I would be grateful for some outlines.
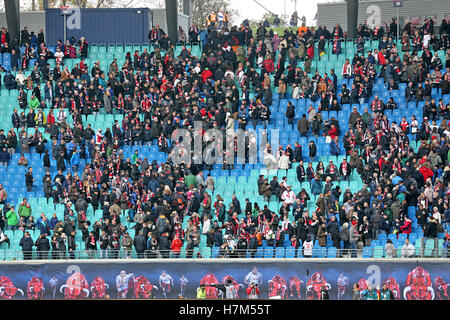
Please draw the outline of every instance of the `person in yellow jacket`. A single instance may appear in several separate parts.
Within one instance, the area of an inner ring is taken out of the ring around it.
[[[210,15],[209,15],[207,19],[207,23],[208,27],[213,28],[217,27],[216,26],[217,18],[217,16],[213,10]]]
[[[46,116],[40,108],[36,114],[34,119],[37,126],[42,127],[46,126],[46,121],[47,123]]]
[[[198,289],[197,287],[197,299],[206,299],[206,291],[204,283],[203,285],[202,283]]]
[[[224,28],[228,28],[229,22],[230,22],[230,18],[228,12],[229,11],[225,11],[224,16],[224,20],[223,25],[224,23]]]

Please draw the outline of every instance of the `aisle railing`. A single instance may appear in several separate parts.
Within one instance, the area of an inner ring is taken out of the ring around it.
[[[7,249],[0,251],[0,260],[6,261],[23,260],[64,260],[95,259],[162,259],[167,258],[190,259],[209,259],[213,258],[222,259],[230,258],[234,259],[238,258],[247,259],[257,258],[258,259],[282,259],[289,258],[293,259],[312,258],[340,258],[344,259],[359,258],[376,258],[381,259],[386,258],[401,259],[424,258],[443,258],[450,257],[450,253],[443,248],[433,249],[427,248],[410,250],[409,255],[403,254],[401,248],[397,248],[394,254],[390,255],[386,254],[385,249],[375,248],[353,249],[344,249],[328,248],[324,247],[314,248],[310,256],[306,255],[302,249],[288,248],[284,248],[280,247],[280,249],[269,247],[264,248],[260,247],[256,250],[237,250],[231,251],[215,247],[211,248],[207,247],[202,249],[196,248],[192,250],[183,249],[179,252],[159,250],[153,251],[148,250],[144,252],[139,253],[134,250],[126,250],[122,249],[118,251],[110,250],[98,250],[52,251],[44,252],[35,250],[26,252]]]

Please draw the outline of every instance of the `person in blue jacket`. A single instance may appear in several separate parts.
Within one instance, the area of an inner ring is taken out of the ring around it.
[[[203,25],[199,33],[199,39],[202,45],[202,47],[204,47],[209,39],[209,35],[207,31]]]
[[[59,221],[56,215],[56,213],[53,213],[51,220],[50,218],[49,227],[52,231],[58,223]]]
[[[80,162],[80,158],[79,153],[77,148],[74,148],[74,150],[70,160],[70,163],[74,172],[78,170],[79,162]]]
[[[18,70],[19,68],[19,56],[16,51],[15,49],[12,49],[10,56],[10,66],[11,70]]]
[[[336,137],[331,141],[330,146],[330,151],[331,155],[338,157],[340,153],[339,145],[338,144],[338,137]]]
[[[322,193],[323,188],[323,184],[321,180],[320,179],[318,174],[317,173],[313,179],[312,178],[311,185],[311,192],[316,196],[317,196]]]
[[[7,166],[10,160],[10,155],[7,151],[6,147],[4,147],[0,152],[0,165],[5,166]]]

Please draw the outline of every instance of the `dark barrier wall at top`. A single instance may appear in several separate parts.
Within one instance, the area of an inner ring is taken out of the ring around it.
[[[18,1],[16,0],[7,0],[9,1],[4,1],[6,16],[8,25],[8,30],[10,34],[10,39],[12,40],[15,38],[19,40],[20,40],[20,17],[19,10],[20,6]]]
[[[178,23],[177,18],[177,1],[175,0],[165,0],[166,10],[166,20],[168,31],[168,35],[170,40],[174,43],[177,41]]]
[[[258,260],[251,261],[225,261],[221,260],[208,262],[179,260],[138,261],[134,260],[85,262],[79,261],[55,263],[29,264],[23,263],[0,263],[0,299],[28,299],[32,298],[49,299],[68,299],[83,298],[92,299],[100,297],[148,298],[152,292],[155,298],[177,298],[181,292],[187,298],[196,298],[196,290],[201,283],[207,284],[223,283],[227,276],[231,276],[239,290],[239,298],[247,298],[246,289],[249,282],[258,282],[260,289],[260,298],[266,299],[272,297],[287,299],[317,299],[321,286],[329,287],[330,299],[352,300],[352,286],[356,281],[363,288],[370,284],[381,287],[386,282],[395,294],[397,299],[448,300],[447,283],[450,279],[450,270],[448,262],[444,260],[412,260],[395,262],[382,260],[323,261],[292,261]],[[223,298],[214,287],[207,286],[207,298]],[[163,271],[172,278],[168,286],[159,281]]]
[[[347,0],[347,31],[348,35],[351,39],[355,37],[357,33],[358,19],[358,0]]]
[[[81,9],[73,10],[71,15],[67,16],[67,39],[74,37],[78,40],[83,35],[89,43],[147,43],[148,39],[150,10],[147,8],[128,8],[114,9]],[[55,45],[57,40],[64,40],[64,17],[61,13],[61,9],[48,9],[46,12],[46,39],[50,45]]]

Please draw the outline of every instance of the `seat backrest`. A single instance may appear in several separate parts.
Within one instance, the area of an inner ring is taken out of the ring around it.
[[[379,258],[383,257],[384,253],[384,248],[380,246],[377,246],[373,248],[373,257],[375,258]]]
[[[336,257],[337,249],[336,247],[331,247],[327,249],[327,257],[332,258]]]
[[[277,247],[276,249],[275,256],[278,258],[284,258],[285,254],[285,249],[282,247]]]

